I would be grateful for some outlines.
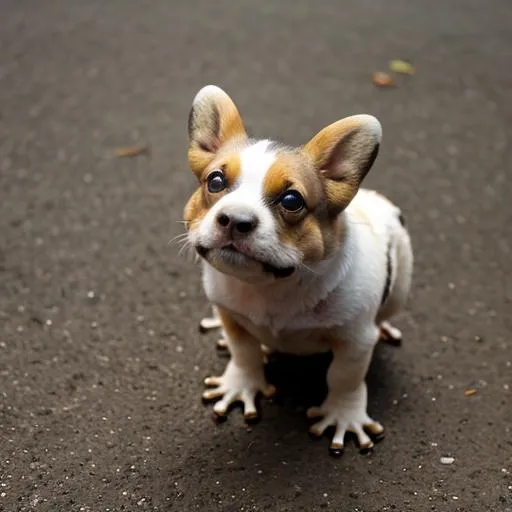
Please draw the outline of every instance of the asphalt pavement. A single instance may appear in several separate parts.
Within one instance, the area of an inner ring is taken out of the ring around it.
[[[0,6],[0,511],[70,511],[319,511],[360,512],[409,511],[510,512],[512,508],[512,210],[510,193],[512,104],[512,3],[508,0],[395,0],[323,1],[3,0]],[[322,398],[326,358],[272,360],[267,371],[280,390],[278,400],[263,403],[263,421],[248,427],[236,412],[223,425],[215,425],[200,399],[203,377],[221,372],[226,359],[215,350],[215,334],[200,335],[196,326],[209,309],[201,288],[199,266],[170,241],[182,231],[182,209],[195,184],[186,164],[187,116],[194,93],[207,82],[220,85],[233,95],[252,134],[299,145],[327,124],[349,114],[370,113],[381,119],[384,135],[380,155],[366,182],[400,204],[406,215],[415,250],[414,286],[408,308],[395,322],[404,331],[403,347],[379,346],[369,376],[369,412],[387,428],[387,438],[365,457],[350,442],[341,460],[328,457],[328,440],[309,440],[303,409]],[[390,59],[407,59],[415,65],[415,75],[395,75],[396,87],[377,88],[370,78],[375,71],[387,71]],[[136,157],[118,156],[118,148],[150,148]]]

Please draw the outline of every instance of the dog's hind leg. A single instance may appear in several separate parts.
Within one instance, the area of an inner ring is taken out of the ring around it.
[[[403,308],[406,302],[409,292],[412,278],[413,256],[409,235],[404,227],[400,224],[395,235],[396,239],[394,250],[390,251],[390,285],[389,293],[385,299],[376,317],[376,324],[380,332],[379,340],[397,346],[401,344],[402,336],[401,331],[392,325],[389,320]]]

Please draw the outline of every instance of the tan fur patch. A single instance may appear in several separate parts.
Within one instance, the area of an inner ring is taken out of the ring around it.
[[[226,151],[221,151],[219,155],[213,159],[209,165],[202,169],[198,177],[200,181],[200,186],[194,193],[185,207],[184,218],[188,225],[188,229],[193,229],[206,214],[211,207],[235,185],[239,177],[241,170],[241,161],[238,153]],[[216,169],[223,170],[227,183],[227,188],[223,191],[216,193],[212,193],[208,191],[207,179],[208,175]]]
[[[321,198],[322,190],[321,180],[315,170],[301,152],[293,150],[283,149],[277,151],[276,157],[274,162],[268,170],[263,185],[265,199],[276,200],[287,190],[292,189],[299,191],[305,199],[308,209],[315,209],[318,203]]]
[[[308,214],[301,222],[292,226],[286,226],[285,229],[280,230],[280,239],[283,244],[287,245],[291,245],[298,248],[303,254],[304,263],[319,261],[324,258],[325,250],[323,235],[320,224],[313,214]]]
[[[223,171],[226,178],[227,182],[228,189],[233,187],[239,179],[241,170],[241,162],[240,155],[236,153],[232,153],[227,155],[219,160],[220,165],[219,166]],[[217,164],[217,160],[215,163]]]
[[[356,119],[346,118],[333,123],[324,128],[313,137],[303,148],[311,155],[316,165],[320,169],[324,169],[328,163],[329,158],[338,142],[344,137],[359,128],[359,124]]]
[[[244,339],[248,337],[248,333],[236,322],[228,311],[223,308],[217,306],[217,310],[222,322],[223,327],[228,335],[230,340],[235,343],[243,341]]]
[[[282,149],[277,152],[276,159],[268,171],[263,184],[264,196],[270,204],[278,225],[278,236],[283,244],[295,247],[303,253],[305,264],[322,260],[327,256],[339,245],[341,238],[341,224],[339,219],[328,215],[327,204],[323,189],[322,178],[309,159],[302,151]],[[288,212],[277,203],[282,193],[292,189],[301,193],[307,206],[299,212]]]
[[[268,170],[264,179],[263,188],[265,198],[271,200],[275,200],[285,191],[294,185],[293,175],[294,159],[290,154],[282,154],[277,156],[275,161]]]
[[[242,138],[246,136],[245,129],[239,112],[234,103],[227,97],[217,103],[217,108],[220,120],[220,127],[219,138],[222,144],[223,143],[236,138]]]
[[[192,106],[189,118],[189,132],[190,142],[188,154],[189,167],[199,178],[206,166],[210,164],[221,147],[231,141],[238,139],[246,139],[246,134],[241,117],[237,108],[229,96],[224,91],[218,91],[201,99]]]
[[[215,157],[215,154],[204,150],[197,146],[194,144],[190,146],[188,153],[188,159],[189,167],[199,180],[204,170],[212,161]]]
[[[326,182],[325,191],[327,201],[329,206],[329,210],[332,215],[336,215],[347,207],[357,192],[358,188],[358,184],[345,183],[341,182],[336,182],[331,180]]]
[[[335,215],[345,209],[357,192],[361,182],[372,165],[377,153],[379,145],[374,133],[366,127],[360,116],[353,116],[333,123],[323,129],[304,146],[304,150],[311,158],[315,167],[325,176],[325,192],[331,214]]]
[[[184,219],[187,224],[186,225],[187,230],[194,230],[202,219],[206,214],[209,208],[205,200],[202,187],[196,190],[190,198],[186,205],[184,209]]]

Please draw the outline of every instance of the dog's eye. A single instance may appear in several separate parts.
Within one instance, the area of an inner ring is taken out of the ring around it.
[[[281,198],[280,201],[281,206],[286,210],[290,212],[297,212],[304,208],[305,202],[301,194],[297,191],[293,190],[288,190],[290,191],[285,192]]]
[[[211,173],[207,178],[208,191],[211,193],[216,193],[220,192],[225,189],[227,185],[226,180],[224,175],[221,170],[216,170]]]

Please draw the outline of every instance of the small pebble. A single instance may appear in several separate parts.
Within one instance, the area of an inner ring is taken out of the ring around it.
[[[454,463],[455,459],[456,458],[450,457],[441,457],[440,460],[441,464],[446,465],[450,465]]]

